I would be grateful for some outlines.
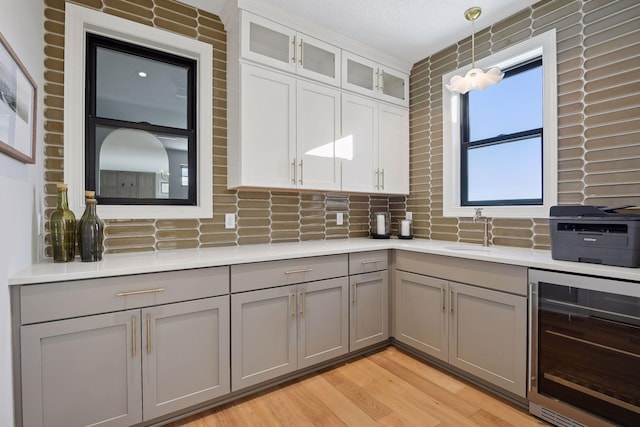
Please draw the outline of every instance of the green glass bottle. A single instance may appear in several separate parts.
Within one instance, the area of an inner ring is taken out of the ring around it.
[[[102,261],[103,245],[103,223],[97,215],[96,209],[97,201],[93,197],[86,199],[86,208],[81,218],[78,230],[78,248],[80,252],[81,261],[85,262]]]
[[[85,215],[86,211],[85,210],[85,214],[82,215],[80,219],[77,220],[76,225],[76,236],[78,240],[78,245],[79,243],[79,231]],[[85,207],[88,199],[94,199],[95,197],[95,192],[93,191],[85,191]]]
[[[69,262],[74,260],[75,256],[76,217],[68,207],[67,185],[63,183],[57,183],[57,207],[52,213],[50,219],[50,228],[54,262]]]

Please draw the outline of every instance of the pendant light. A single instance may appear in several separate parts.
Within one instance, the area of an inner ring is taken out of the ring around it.
[[[481,7],[471,7],[464,12],[465,18],[472,23],[472,68],[462,77],[457,75],[452,77],[449,84],[445,86],[452,92],[458,92],[462,94],[466,93],[471,90],[484,90],[489,86],[502,80],[504,74],[499,68],[495,67],[490,69],[486,72],[481,69],[475,67],[475,21],[481,14]]]

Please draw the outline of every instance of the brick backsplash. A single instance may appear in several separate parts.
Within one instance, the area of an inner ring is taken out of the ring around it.
[[[392,214],[392,228],[407,210],[413,212],[415,236],[425,238],[482,243],[482,226],[471,222],[471,218],[443,218],[442,213],[442,74],[471,62],[471,42],[469,37],[415,64],[411,73],[410,88],[410,195],[406,197],[357,194],[292,192],[276,190],[228,190],[226,175],[227,135],[226,106],[226,33],[218,16],[172,0],[80,0],[73,3],[198,39],[212,45],[214,55],[213,116],[213,218],[186,220],[108,220],[105,227],[106,253],[142,251],[357,237],[367,237],[371,212],[389,210]],[[476,34],[476,59],[553,28],[557,30],[558,80],[558,120],[559,202],[563,204],[640,205],[640,4],[623,0],[544,0]],[[44,192],[47,219],[55,206],[55,183],[63,180],[64,0],[44,0],[45,54],[45,129]],[[547,219],[496,219],[490,225],[494,244],[549,249],[549,229]],[[225,213],[237,214],[237,229],[224,229]],[[335,212],[344,212],[344,225],[337,226]],[[45,236],[46,252],[50,254],[49,234]]]

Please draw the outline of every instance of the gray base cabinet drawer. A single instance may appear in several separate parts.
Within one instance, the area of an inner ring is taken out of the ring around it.
[[[26,324],[124,310],[141,307],[229,294],[229,267],[208,268],[95,279],[23,286],[20,288],[21,324]]]
[[[348,256],[345,254],[285,260],[263,262],[248,264],[235,265],[231,267],[231,292],[236,293],[306,282],[338,277],[347,276],[348,272]]]
[[[388,269],[388,250],[380,250],[378,251],[371,251],[349,254],[349,274],[351,275],[360,274]]]

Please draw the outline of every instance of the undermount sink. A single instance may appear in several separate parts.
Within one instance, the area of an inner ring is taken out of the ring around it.
[[[457,246],[448,246],[444,248],[448,250],[467,252],[465,251],[474,252],[492,252],[492,249],[487,247],[477,247]]]

